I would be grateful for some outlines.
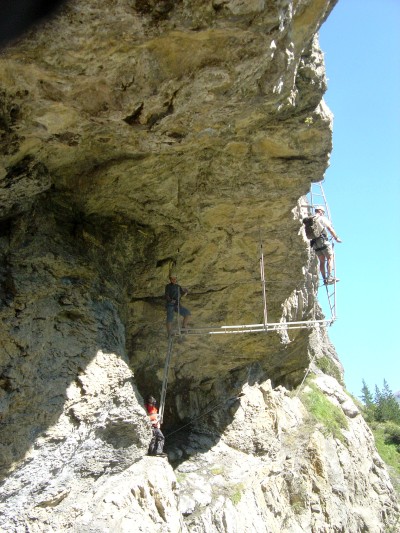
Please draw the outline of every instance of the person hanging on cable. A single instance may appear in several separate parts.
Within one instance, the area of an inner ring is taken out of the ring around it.
[[[177,284],[177,275],[171,272],[169,277],[170,283],[165,286],[165,294],[167,315],[166,324],[168,335],[171,335],[172,331],[172,325],[174,318],[174,313],[179,313],[183,317],[182,328],[186,329],[188,324],[188,320],[191,313],[188,309],[182,306],[180,302],[182,296],[188,294],[188,290],[183,288]]]
[[[332,244],[328,241],[327,229],[337,243],[341,243],[342,241],[336,233],[327,217],[324,216],[326,210],[321,206],[315,206],[315,216],[303,218],[303,222],[305,226],[306,235],[310,240],[310,245],[315,252],[319,260],[319,267],[325,285],[334,283],[340,280],[333,277],[332,273],[334,254]]]
[[[167,454],[163,453],[163,449],[165,440],[164,436],[160,429],[160,421],[157,407],[156,406],[156,401],[153,396],[149,395],[147,398],[145,405],[146,410],[151,422],[153,435],[149,445],[148,455],[154,456],[158,456],[167,457]]]

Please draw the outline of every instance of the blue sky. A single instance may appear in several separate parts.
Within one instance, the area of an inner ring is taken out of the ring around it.
[[[400,0],[340,0],[320,31],[320,44],[324,52],[328,81],[328,90],[324,97],[334,115],[333,148],[330,166],[325,175],[324,189],[335,228],[344,243],[335,245],[337,277],[341,280],[337,287],[337,320],[331,328],[329,334],[345,370],[345,381],[348,391],[359,398],[363,378],[373,392],[376,384],[381,389],[385,378],[393,392],[400,390],[400,158]]]

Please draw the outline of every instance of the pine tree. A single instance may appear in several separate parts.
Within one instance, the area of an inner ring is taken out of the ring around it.
[[[374,404],[372,393],[371,393],[369,388],[364,379],[362,381],[363,386],[361,392],[362,392],[361,399],[364,404],[367,408]]]
[[[361,392],[361,399],[364,405],[364,411],[365,417],[367,421],[372,422],[375,418],[375,412],[376,408],[373,396],[369,388],[364,379],[362,381],[363,386]]]
[[[381,391],[377,385],[375,385],[374,397],[364,379],[362,381],[363,386],[361,392],[361,399],[364,405],[364,413],[368,422],[376,421],[377,422],[393,422],[396,424],[400,425],[400,405],[397,401],[386,380],[383,380],[383,388]]]
[[[374,397],[375,408],[374,419],[380,422],[391,421],[396,423],[400,423],[400,407],[397,402],[395,397],[390,388],[386,380],[383,380],[383,388],[381,392],[377,386],[375,386],[375,399]]]
[[[382,394],[377,385],[375,385],[375,391],[374,398],[375,410],[374,417],[376,421],[383,421],[382,404]]]

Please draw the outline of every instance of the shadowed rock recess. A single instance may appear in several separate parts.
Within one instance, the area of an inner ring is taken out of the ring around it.
[[[323,100],[326,83],[323,57],[316,34],[337,0],[72,0],[41,26],[30,30],[0,54],[0,316],[1,320],[0,385],[0,530],[10,532],[232,532],[384,532],[398,528],[398,505],[388,474],[358,409],[342,387],[342,367],[324,328],[234,335],[187,336],[174,342],[164,423],[169,460],[146,456],[151,430],[142,403],[146,394],[160,395],[167,344],[163,293],[171,268],[189,292],[185,300],[194,327],[260,323],[264,319],[259,264],[260,241],[264,248],[269,322],[323,318],[317,302],[318,271],[301,229],[298,205],[312,183],[323,179],[331,149],[332,117]],[[312,372],[300,389],[300,385],[311,364]]]

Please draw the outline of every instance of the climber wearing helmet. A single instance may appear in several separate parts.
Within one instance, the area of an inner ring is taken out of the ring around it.
[[[337,243],[341,243],[342,241],[336,233],[327,217],[325,217],[325,209],[321,206],[315,206],[315,225],[318,230],[320,235],[316,238],[311,240],[311,246],[315,252],[319,260],[320,271],[325,284],[331,284],[338,280],[333,278],[331,274],[332,270],[334,254],[332,246],[328,239],[326,231],[327,229]]]
[[[154,397],[150,395],[147,398],[145,405],[145,407],[151,423],[153,435],[150,444],[149,443],[148,455],[155,456],[153,455],[166,457],[166,455],[163,451],[164,443],[165,441],[164,436],[160,429],[160,422],[158,412],[156,405],[156,401]]]

